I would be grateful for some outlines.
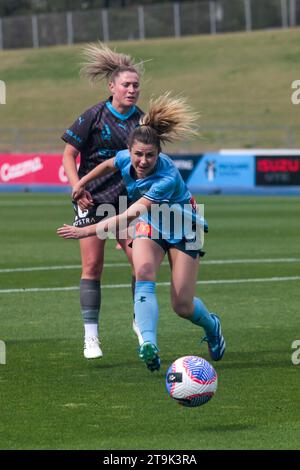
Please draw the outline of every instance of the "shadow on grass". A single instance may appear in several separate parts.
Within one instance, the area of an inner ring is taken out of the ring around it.
[[[269,351],[237,352],[226,352],[222,360],[216,362],[211,360],[207,355],[197,354],[199,356],[205,359],[214,367],[220,369],[243,369],[268,368],[279,368],[292,366],[289,351],[285,350],[267,350]],[[173,357],[168,354],[168,356],[162,358],[163,366],[166,364],[171,364],[174,360],[174,355]],[[278,359],[278,353],[281,353],[282,357]],[[277,357],[269,357],[272,354]],[[268,359],[265,357],[268,356]]]
[[[285,368],[293,365],[292,364],[290,358],[286,351],[279,351],[282,353],[282,357],[278,358],[278,351],[272,351],[268,351],[252,352],[237,352],[227,353],[224,357],[221,362],[214,363],[210,361],[213,364],[217,364],[218,368],[225,369],[240,369],[273,368]],[[270,357],[271,354],[276,354],[276,357]],[[270,356],[267,360],[266,356]]]

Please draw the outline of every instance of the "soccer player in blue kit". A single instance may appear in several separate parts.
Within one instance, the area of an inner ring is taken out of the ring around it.
[[[65,225],[57,230],[58,235],[65,238],[84,238],[97,235],[101,238],[123,226],[135,225],[135,233],[132,244],[132,259],[136,277],[135,296],[135,319],[143,340],[139,348],[139,355],[150,371],[159,370],[160,362],[157,340],[158,306],[155,288],[157,271],[167,252],[171,268],[171,302],[173,310],[181,317],[204,329],[211,359],[215,361],[222,359],[225,351],[225,341],[223,336],[219,317],[209,311],[201,299],[195,297],[196,284],[202,245],[196,242],[198,228],[205,228],[205,221],[197,211],[191,194],[187,188],[179,172],[169,157],[161,152],[161,143],[194,134],[194,123],[196,116],[182,99],[175,99],[166,94],[156,100],[150,102],[149,110],[140,120],[140,125],[131,132],[128,143],[128,150],[121,151],[113,158],[104,162],[82,178],[73,188],[73,196],[75,200],[81,196],[87,183],[110,172],[119,170],[125,183],[129,197],[133,204],[123,213],[84,228]],[[185,225],[175,226],[180,218],[166,229],[161,220],[153,217],[153,209],[165,203],[169,208],[178,212],[191,222],[193,232],[184,230]]]
[[[142,70],[141,64],[136,64],[130,56],[113,51],[102,43],[95,45],[90,45],[85,48],[86,63],[82,69],[82,74],[92,82],[107,78],[110,97],[87,110],[66,130],[62,137],[66,144],[63,157],[63,165],[71,186],[74,187],[78,181],[100,163],[114,157],[119,150],[126,149],[129,133],[136,127],[143,112],[136,105],[140,91],[140,78]],[[101,358],[103,354],[100,347],[98,330],[99,314],[101,303],[101,285],[100,281],[103,268],[105,241],[95,236],[80,241],[80,248],[82,263],[82,272],[80,284],[80,301],[85,333],[84,344],[84,356],[88,359]],[[100,221],[102,217],[96,214],[99,206],[103,204],[112,204],[119,213],[119,196],[127,193],[120,172],[112,171],[88,184],[82,193],[73,204],[75,212],[74,227],[86,227]],[[132,264],[131,254],[132,250],[128,246],[129,241],[123,238],[119,241],[128,258]],[[76,159],[80,152],[80,165],[77,171]],[[134,275],[131,281],[134,287],[135,280]]]

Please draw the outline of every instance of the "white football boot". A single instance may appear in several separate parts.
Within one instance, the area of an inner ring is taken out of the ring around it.
[[[96,336],[90,336],[92,337],[87,337],[85,338],[84,347],[84,357],[87,359],[94,359],[99,358],[103,356],[102,350],[100,348],[99,338]]]

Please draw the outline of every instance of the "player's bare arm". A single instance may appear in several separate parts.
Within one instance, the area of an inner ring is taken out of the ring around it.
[[[153,202],[145,198],[140,198],[123,213],[111,218],[102,221],[97,224],[96,233],[100,239],[108,232],[114,233],[115,234],[119,231],[125,230],[130,224],[132,222],[139,217],[149,211]]]
[[[70,144],[66,144],[64,152],[62,161],[64,169],[72,188],[76,185],[79,180],[76,163],[76,159],[79,153],[77,149]],[[83,210],[88,209],[93,206],[93,200],[91,195],[87,190],[83,190],[80,197],[77,200],[79,207]]]
[[[81,197],[85,190],[84,188],[86,184],[101,176],[104,176],[108,174],[118,172],[114,165],[114,157],[101,163],[97,166],[91,171],[82,178],[76,182],[76,183],[73,187],[72,198],[77,201]]]
[[[131,206],[123,213],[114,217],[109,218],[102,221],[97,224],[95,224],[85,227],[76,227],[65,224],[61,227],[57,229],[57,234],[61,237],[67,239],[79,239],[97,235],[100,238],[106,238],[108,232],[116,233],[118,230],[127,228],[132,221],[144,214],[150,209],[153,202],[145,198],[141,198]]]

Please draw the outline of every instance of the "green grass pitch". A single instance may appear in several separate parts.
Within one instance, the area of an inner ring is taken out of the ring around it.
[[[82,326],[77,290],[10,292],[11,289],[52,288],[77,287],[80,275],[78,242],[58,239],[55,229],[64,222],[72,222],[72,212],[68,195],[1,194],[1,215],[0,280],[1,318],[0,339],[6,341],[7,363],[0,366],[1,407],[0,449],[143,449],[147,450],[258,449],[299,449],[300,423],[300,366],[292,365],[292,341],[300,339],[299,240],[299,199],[291,197],[204,197],[205,213],[211,229],[205,240],[206,256],[200,270],[199,280],[208,282],[197,285],[197,293],[212,310],[220,314],[228,348],[223,360],[214,365],[220,379],[216,396],[205,406],[193,409],[182,408],[169,398],[165,389],[165,373],[171,362],[180,356],[191,354],[208,358],[206,344],[199,345],[202,331],[171,313],[168,287],[157,287],[160,308],[159,335],[162,363],[161,372],[151,374],[137,356],[137,341],[131,329],[132,305],[130,288],[113,288],[117,284],[130,284],[130,271],[121,252],[116,250],[114,241],[109,242],[105,263],[116,265],[104,268],[101,333],[104,358],[88,362],[82,355]],[[168,265],[163,265],[157,281],[167,281],[169,277]],[[32,271],[33,266],[45,269]],[[15,269],[28,267],[27,271]],[[269,278],[282,278],[276,281]]]

